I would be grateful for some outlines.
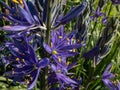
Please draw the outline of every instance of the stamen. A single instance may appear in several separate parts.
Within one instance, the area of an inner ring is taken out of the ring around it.
[[[61,39],[64,38],[62,36],[58,36],[60,40]]]
[[[52,54],[56,54],[55,55],[58,53],[56,52],[58,51],[54,50],[53,49]]]
[[[62,62],[62,60],[59,56],[58,58],[58,62]]]
[[[17,4],[21,4],[23,8],[24,6],[23,1],[21,0],[12,0],[13,2]]]
[[[12,72],[13,76],[15,73],[13,70]]]
[[[61,70],[57,70],[57,73],[61,73]]]
[[[13,2],[19,4],[18,0],[12,0]]]
[[[76,52],[76,49],[71,50],[74,52]]]
[[[12,74],[15,74],[14,69],[13,67],[12,70]]]
[[[19,61],[21,59],[17,58],[16,57],[16,61]]]
[[[113,83],[117,86],[119,82],[120,81],[117,80],[113,81]]]
[[[66,38],[68,42],[69,40],[70,42],[70,38]]]
[[[51,41],[50,45],[51,49],[53,47],[53,43]]]
[[[25,63],[25,59],[22,59],[22,62]]]
[[[68,60],[66,64],[68,66],[70,63]]]
[[[33,77],[30,77],[31,82],[33,79]]]
[[[12,54],[8,54],[9,58],[11,55]]]
[[[29,84],[30,83],[28,79],[26,79],[26,84]]]

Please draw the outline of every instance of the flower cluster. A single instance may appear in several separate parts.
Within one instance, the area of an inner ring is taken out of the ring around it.
[[[44,38],[45,37],[38,33],[45,30],[47,32],[48,32],[48,23],[50,23],[46,20],[49,16],[45,14],[49,11],[45,10],[48,8],[45,4],[47,4],[43,1],[39,2],[39,1],[34,1],[36,2],[30,1],[26,2],[25,0],[13,0],[11,1],[12,7],[7,5],[7,4],[2,1],[0,1],[5,7],[9,12],[7,15],[4,13],[1,14],[2,17],[10,22],[10,25],[6,25],[2,27],[0,27],[1,30],[7,31],[11,35],[7,35],[13,40],[6,43],[6,47],[9,49],[10,53],[8,56],[4,57],[4,60],[6,60],[6,65],[11,66],[11,71],[7,70],[4,75],[8,78],[9,78],[13,79],[13,82],[19,82],[23,84],[27,84],[28,85],[28,89],[32,89],[36,84],[39,74],[42,68],[49,66],[50,66],[50,73],[49,77],[56,76],[52,78],[56,78],[58,82],[55,84],[59,83],[60,85],[59,89],[64,89],[68,87],[69,86],[73,88],[78,86],[78,81],[77,83],[74,79],[73,81],[69,76],[65,76],[68,74],[68,70],[70,70],[75,64],[70,63],[72,64],[71,65],[67,64],[67,59],[68,57],[72,57],[79,54],[77,51],[77,49],[83,46],[85,46],[85,44],[81,43],[77,43],[75,38],[76,32],[76,31],[66,34],[64,30],[64,24],[68,23],[69,22],[73,19],[81,14],[84,10],[86,6],[85,2],[79,6],[74,8],[68,13],[65,16],[57,15],[61,17],[57,19],[57,18],[56,14],[54,14],[52,19],[50,22],[51,25],[54,25],[49,27],[52,30],[51,35],[50,43],[44,41],[46,41],[47,40],[43,40],[40,46],[41,47],[37,47],[37,44],[34,44],[33,40],[34,40],[32,36],[29,35],[33,34],[35,33],[34,37],[35,36],[36,36],[40,38]],[[44,52],[43,56],[40,56],[38,58],[36,53],[38,49],[37,48],[41,48],[44,47],[43,54]],[[38,2],[42,5],[43,10],[39,10],[41,6],[38,6]],[[38,42],[41,42],[41,40],[37,38]],[[29,36],[30,36],[31,39],[32,40],[29,40]],[[55,13],[59,13],[57,10]],[[39,11],[40,13],[36,12]],[[32,45],[30,44],[33,43]],[[49,83],[52,81],[48,82]]]
[[[102,7],[103,7],[102,3],[105,3],[105,0],[102,0],[98,2],[97,1],[98,5],[96,11],[89,10],[88,8],[93,8],[88,4],[92,3],[90,2],[97,3],[93,1],[95,0],[83,2],[79,5],[74,7],[74,4],[69,12],[67,12],[68,8],[66,8],[66,4],[68,0],[10,0],[9,3],[5,3],[4,1],[0,0],[0,5],[4,5],[2,6],[5,7],[0,10],[0,20],[5,22],[0,26],[1,32],[5,32],[5,40],[4,45],[0,46],[0,58],[2,60],[0,63],[4,61],[5,69],[3,76],[7,78],[7,80],[12,80],[12,83],[26,84],[28,90],[31,90],[35,88],[39,87],[40,90],[77,90],[82,89],[89,90],[93,90],[99,82],[95,83],[96,80],[97,79],[104,82],[102,83],[111,90],[120,90],[120,82],[116,80],[116,83],[112,82],[116,75],[110,72],[112,65],[110,61],[102,60],[105,56],[107,56],[110,51],[111,44],[111,39],[116,29],[114,23],[115,25],[115,21],[112,17],[109,22],[109,17],[107,16],[110,12],[107,14],[103,12]],[[93,31],[88,31],[91,23],[89,18],[96,19],[94,27],[95,30],[97,25],[97,20],[101,20],[101,19],[97,19],[102,16],[102,23],[104,24],[98,24],[105,27],[105,29],[97,32],[101,32],[99,35],[95,35]],[[119,4],[118,0],[112,0],[111,6],[112,8],[112,4]],[[68,28],[70,22],[73,21],[73,28]],[[104,71],[102,66],[107,66],[105,65],[109,64]],[[92,89],[88,88],[94,83]],[[90,32],[96,37],[92,37],[89,32]],[[6,54],[6,55],[1,54],[2,50],[6,52],[2,52]],[[99,79],[97,76],[97,74],[101,75]],[[89,41],[87,41],[87,37],[90,37]],[[92,12],[94,16],[90,16]],[[97,40],[97,43],[92,42]],[[87,47],[90,41],[90,46]],[[85,51],[89,49],[88,53]],[[96,88],[99,89],[99,87]],[[96,40],[91,40],[94,39]]]

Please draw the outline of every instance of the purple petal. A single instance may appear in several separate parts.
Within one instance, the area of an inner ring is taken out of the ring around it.
[[[61,50],[70,50],[78,48],[83,46],[83,44],[77,44],[73,45],[68,45],[58,48]]]
[[[0,27],[1,30],[10,31],[21,31],[31,28],[29,27],[33,27],[33,25],[29,26],[16,25],[14,26],[6,26]]]
[[[103,81],[106,86],[111,90],[116,90],[115,87],[115,85],[108,79],[104,79]]]
[[[99,47],[97,46],[95,47],[89,51],[83,54],[83,57],[87,59],[90,58],[91,59],[95,59],[93,58],[99,54]]]
[[[29,81],[31,82],[28,84],[28,90],[34,89],[32,88],[35,86],[39,75],[40,69],[34,71],[30,74],[33,79]]]
[[[74,56],[78,54],[78,52],[65,51],[59,51],[61,50],[58,51],[57,49],[58,54],[56,55],[64,57],[69,57]]]
[[[112,65],[113,64],[109,64],[105,70],[105,72],[107,72],[111,69]]]
[[[30,55],[31,61],[31,62],[36,63],[38,61],[37,58],[36,54],[33,48],[29,45],[29,50],[31,57]]]
[[[62,74],[58,73],[56,74],[58,78],[65,82],[67,84],[76,84],[78,83],[68,77]]]
[[[21,13],[26,20],[31,24],[35,23],[34,22],[31,15],[20,6],[20,11],[18,12],[22,12]]]
[[[107,20],[107,17],[105,17],[102,19],[102,23],[105,24],[106,24]]]
[[[44,68],[44,67],[48,66],[49,62],[49,59],[47,58],[43,58],[45,59],[40,60],[39,65],[40,68]]]
[[[57,70],[57,69],[55,65],[53,64],[52,63],[51,68],[55,73]]]
[[[57,42],[58,42],[58,38],[57,31],[53,31],[51,34],[52,39],[51,37],[52,45],[52,47],[56,46]]]
[[[111,73],[107,73],[109,72],[105,73],[104,73],[102,77],[102,79],[106,79],[113,78],[115,75]]]
[[[51,54],[52,52],[50,46],[46,45],[48,44],[43,43],[43,46],[48,53]]]
[[[83,3],[79,6],[76,7],[64,16],[63,17],[60,21],[61,24],[63,24],[67,23],[73,19],[77,16],[79,16],[85,9],[87,5],[87,3],[85,2]]]

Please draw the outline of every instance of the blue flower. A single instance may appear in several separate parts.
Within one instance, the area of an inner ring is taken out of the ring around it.
[[[54,71],[55,75],[53,78],[53,82],[56,83],[58,80],[58,82],[60,85],[59,89],[61,90],[62,89],[67,89],[65,88],[71,86],[73,88],[77,87],[78,83],[67,76],[67,74],[65,70],[66,69],[58,65],[51,64],[51,69]],[[52,77],[54,75],[52,72]],[[50,78],[51,78],[51,77],[50,76]],[[55,79],[55,77],[56,77],[56,78]]]
[[[69,87],[70,87],[75,90],[75,88],[78,88],[81,84],[81,78],[80,80],[72,79],[68,76],[70,75],[71,77],[73,74],[74,73],[69,73],[68,71],[73,68],[74,68],[74,67],[77,63],[78,62],[69,63],[71,62],[67,61],[66,57],[64,57],[58,58],[60,57],[56,58],[56,60],[55,61],[57,62],[52,62],[50,65],[51,67],[51,71],[50,75],[48,79],[49,81],[49,85],[52,86],[53,86],[58,83],[60,84],[59,90],[65,89]]]
[[[24,37],[20,38],[22,37],[17,37],[19,38],[13,38],[14,42],[11,42],[7,43],[7,45],[11,53],[8,55],[9,56],[5,58],[8,63],[8,64],[12,65],[12,69],[11,71],[7,71],[5,74],[6,77],[11,78],[12,78],[14,82],[19,82],[23,84],[27,84],[28,85],[28,89],[32,89],[35,85],[37,81],[39,74],[39,73],[41,69],[42,68],[46,67],[49,63],[49,59],[47,58],[45,58],[38,60],[36,55],[35,52],[35,51],[31,45],[30,46]]]
[[[101,10],[99,6],[96,10],[95,12],[94,10],[94,14],[95,15],[91,16],[92,20],[96,19],[96,20],[101,16],[103,16],[102,22],[104,25],[107,21],[107,17],[106,14],[101,12],[100,10]]]
[[[78,16],[82,13],[83,13],[87,6],[87,4],[88,3],[84,2],[82,4],[76,7],[75,7],[69,12],[59,20],[59,22],[54,26],[57,27],[62,24],[62,25],[68,23],[76,17]]]
[[[13,2],[11,1],[12,3],[15,2],[15,3],[12,8],[6,4],[2,1],[0,1],[9,12],[7,15],[4,13],[0,14],[0,17],[4,17],[4,18],[12,23],[11,25],[7,25],[0,28],[1,29],[7,31],[16,31],[31,30],[39,28],[42,30],[46,30],[47,16],[47,1],[32,1],[28,0],[26,4],[26,1],[25,0],[18,2],[17,0],[13,0]],[[59,15],[58,15],[60,11],[60,6],[61,6],[58,2],[58,5],[53,5],[53,7],[50,7],[51,9],[50,13],[52,13],[51,17],[51,21],[50,22],[51,26],[49,27],[54,28],[55,28],[60,25],[63,24],[65,24],[69,22],[75,18],[76,17],[80,15],[85,9],[87,5],[86,2],[85,2],[80,5],[76,7],[61,18],[60,22],[55,25],[57,26],[54,26],[55,22],[56,22],[57,18]],[[39,5],[40,3],[41,5],[41,6]],[[38,12],[39,10],[39,14]]]
[[[114,74],[109,72],[111,71],[110,70],[112,66],[112,64],[109,64],[105,70],[102,76],[103,81],[105,79],[109,79],[114,77]]]
[[[116,76],[114,74],[110,72],[110,70],[112,66],[112,64],[109,64],[105,70],[102,76],[102,80],[105,85],[111,90],[120,90],[120,82],[116,81],[115,82],[114,84],[110,79]]]
[[[118,0],[111,0],[113,4],[120,4],[120,1]]]
[[[72,33],[68,34],[68,35],[64,33],[64,28],[62,25],[61,28],[58,30],[53,31],[51,35],[51,45],[50,46],[44,43],[43,44],[44,47],[46,51],[47,51],[50,55],[51,53],[53,58],[58,57],[67,57],[65,58],[72,56],[79,54],[77,53],[75,49],[79,48],[85,45],[83,44],[77,44],[75,38],[74,39],[75,32],[73,31]]]
[[[23,0],[23,3],[21,4],[17,3],[19,4],[13,4],[13,7],[12,8],[2,1],[0,1],[5,7],[9,12],[7,16],[5,13],[0,14],[4,17],[4,18],[10,22],[12,23],[9,25],[5,25],[7,26],[0,27],[1,30],[10,31],[18,31],[29,30],[38,28],[45,29],[46,29],[41,22],[38,16],[38,14],[34,6],[30,1],[28,2],[30,6],[28,7],[28,6],[25,0]],[[28,8],[31,7],[32,7],[32,8],[34,12],[35,13],[31,13],[30,9]],[[14,2],[16,3],[15,0]]]

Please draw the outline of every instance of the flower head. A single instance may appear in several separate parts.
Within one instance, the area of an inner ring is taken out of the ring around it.
[[[8,57],[4,58],[8,61],[8,64],[12,65],[12,69],[11,71],[7,71],[5,74],[5,76],[9,78],[13,78],[14,83],[15,82],[26,83],[28,85],[28,89],[32,89],[35,85],[40,71],[41,69],[42,68],[43,68],[48,65],[49,60],[47,59],[49,58],[46,58],[39,60],[37,58],[34,50],[28,43],[24,37],[22,37],[22,39],[20,37],[18,38],[13,38],[14,42],[10,43],[7,43],[7,45],[11,53],[10,53]],[[24,38],[24,41],[21,41],[23,40]]]
[[[80,47],[85,45],[83,44],[77,44],[75,39],[74,38],[75,32],[74,31],[71,33],[67,35],[64,33],[64,27],[63,26],[58,30],[56,30],[52,32],[51,37],[51,45],[48,45],[44,43],[43,45],[46,51],[50,54],[52,54],[53,58],[56,57],[68,57],[73,56],[78,54],[75,49]]]
[[[66,87],[72,86],[70,87],[75,88],[78,84],[78,83],[67,76],[67,73],[66,73],[64,68],[58,65],[56,65],[52,64],[51,67],[51,68],[54,72],[55,74],[53,79],[55,80],[54,83],[56,81],[57,83],[57,80],[60,85],[59,89],[61,90],[62,89],[66,89]],[[53,75],[53,74],[52,73],[52,75]],[[51,78],[51,77],[50,76],[50,78]],[[55,77],[56,77],[56,78],[55,79]]]
[[[114,77],[115,75],[112,73],[110,73],[110,70],[112,66],[112,64],[109,64],[105,70],[102,76],[102,80],[105,85],[111,90],[120,90],[120,82],[119,81],[115,81],[115,83],[113,83],[110,79]]]
[[[28,1],[28,6],[25,0],[13,0],[14,3],[12,8],[8,5],[2,1],[0,1],[5,7],[9,12],[7,15],[4,13],[2,13],[2,16],[8,21],[12,23],[9,25],[5,25],[7,26],[0,27],[1,30],[10,31],[18,31],[29,30],[39,28],[45,29],[43,26],[43,25],[40,20],[38,16],[38,14],[32,2]],[[33,11],[31,12],[29,8],[29,7],[33,7],[32,8]],[[35,13],[32,13],[33,12]]]
[[[102,22],[104,25],[107,21],[107,17],[106,14],[100,11],[101,10],[99,6],[96,10],[95,12],[94,10],[94,15],[90,17],[94,20],[95,19],[97,19],[101,16],[103,16]]]

